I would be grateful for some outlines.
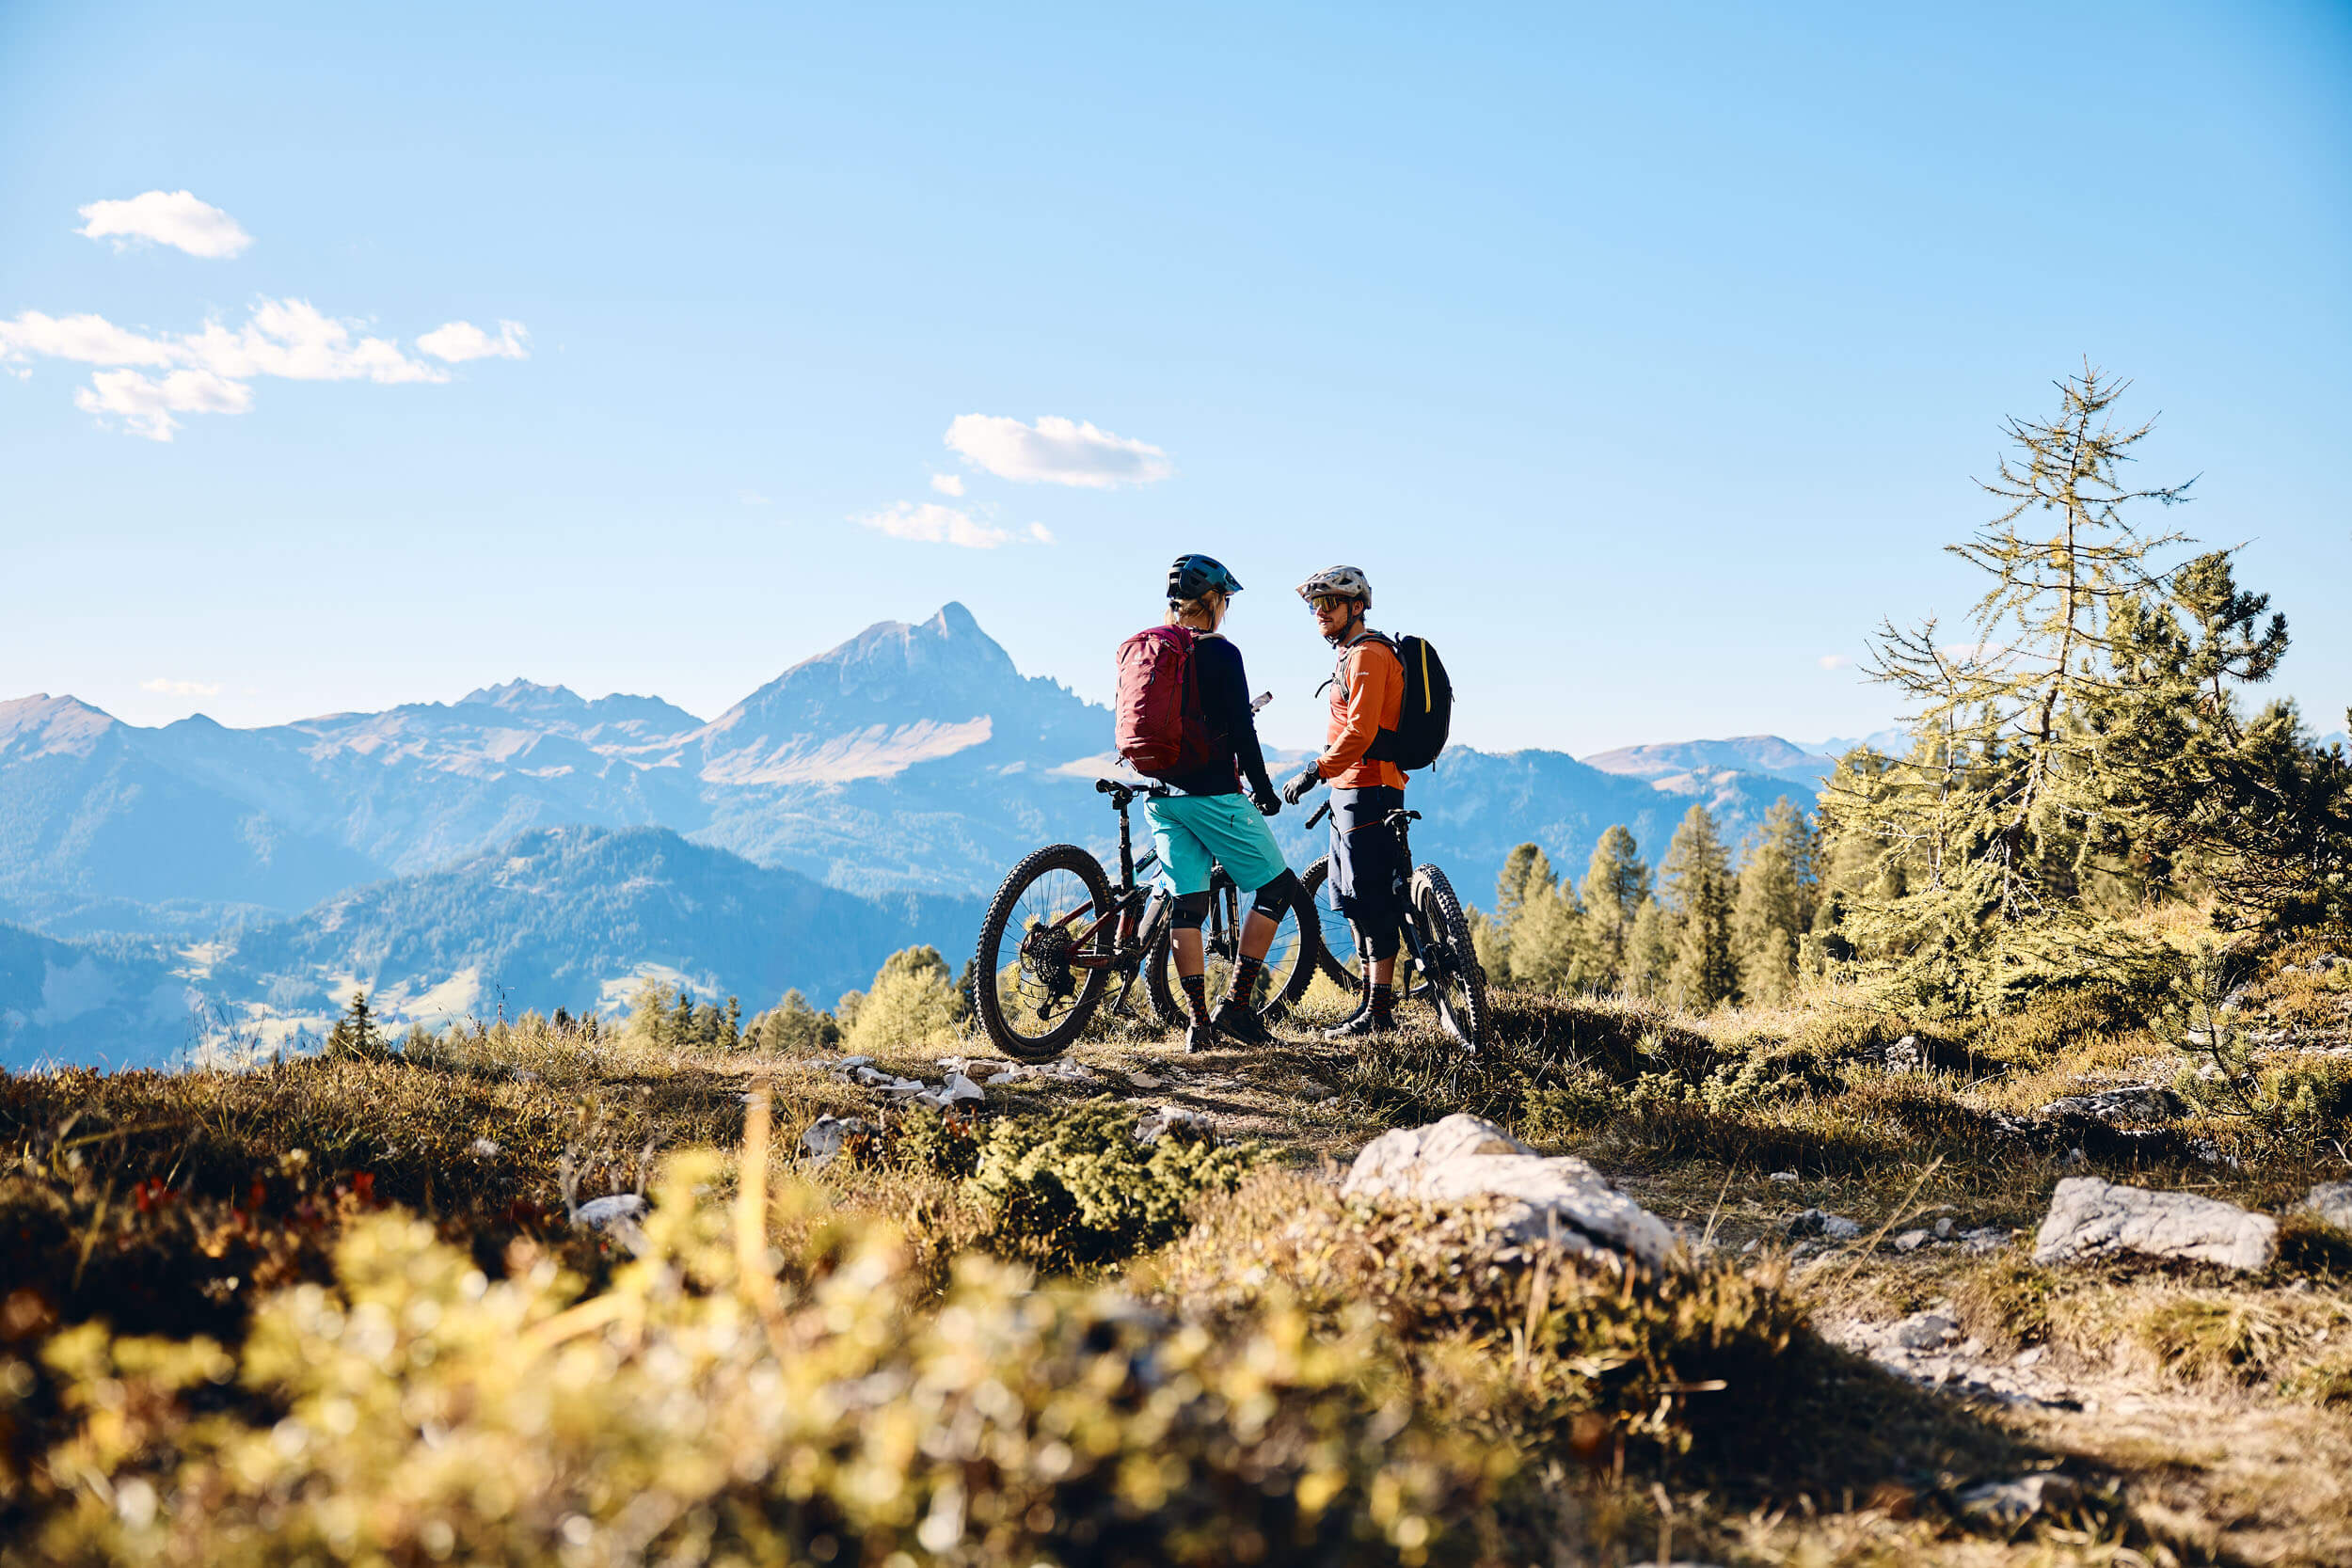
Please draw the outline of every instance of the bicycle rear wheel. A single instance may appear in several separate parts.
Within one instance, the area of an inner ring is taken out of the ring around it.
[[[1436,1009],[1442,1028],[1473,1053],[1483,1048],[1491,1021],[1484,973],[1476,956],[1467,919],[1444,872],[1434,864],[1416,866],[1407,888],[1409,917],[1413,922],[1426,961],[1411,993],[1426,994]]]
[[[1306,991],[1316,974],[1319,945],[1312,903],[1301,886],[1279,923],[1266,953],[1264,966],[1253,989],[1251,1005],[1265,1023],[1276,1023]],[[1204,972],[1207,992],[1213,1002],[1229,989],[1241,930],[1251,906],[1241,898],[1230,877],[1219,867],[1212,882],[1212,918],[1204,933]],[[1157,941],[1146,960],[1145,978],[1154,1012],[1165,1025],[1173,1027],[1187,1022],[1173,968],[1170,941]]]
[[[1115,938],[1116,922],[1104,919],[1112,902],[1109,881],[1099,861],[1079,846],[1057,845],[1037,850],[1019,863],[1000,884],[984,917],[973,962],[973,1006],[993,1044],[1008,1055],[1023,1061],[1042,1061],[1059,1054],[1077,1039],[1099,1005],[1109,979],[1108,968],[1074,966],[1073,958],[1106,951]]]

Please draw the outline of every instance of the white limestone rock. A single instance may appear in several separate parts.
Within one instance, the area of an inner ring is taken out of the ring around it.
[[[1861,1224],[1848,1217],[1828,1212],[1817,1208],[1808,1208],[1790,1220],[1787,1234],[1792,1241],[1818,1236],[1832,1241],[1852,1240],[1864,1234]]]
[[[2309,1191],[2303,1207],[2325,1222],[2341,1229],[2352,1231],[2352,1182],[2315,1183]]]
[[[837,1117],[825,1113],[803,1133],[801,1143],[803,1158],[812,1169],[823,1166],[838,1155],[844,1143],[851,1134],[867,1131],[867,1124],[860,1117]]]
[[[2275,1259],[2278,1243],[2277,1220],[2221,1201],[2191,1194],[2158,1192],[2078,1176],[2058,1181],[2049,1212],[2037,1233],[2033,1261],[2042,1264],[2127,1250],[2163,1259],[2191,1259],[2243,1271],[2262,1270]]]
[[[1458,1113],[1422,1128],[1394,1130],[1373,1140],[1359,1153],[1342,1188],[1343,1196],[1391,1196],[1443,1203],[1498,1196],[1518,1200],[1503,1221],[1504,1233],[1520,1242],[1554,1239],[1578,1255],[1615,1252],[1652,1266],[1662,1264],[1677,1247],[1674,1233],[1663,1222],[1618,1192],[1588,1164],[1571,1157],[1546,1157],[1481,1118]]]
[[[574,1222],[612,1237],[636,1255],[642,1256],[649,1243],[640,1224],[649,1208],[643,1195],[622,1194],[597,1198],[578,1206],[572,1215]]]

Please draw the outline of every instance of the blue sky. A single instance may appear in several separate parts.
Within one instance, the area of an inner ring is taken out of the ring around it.
[[[1282,741],[1309,738],[1327,657],[1286,584],[1338,560],[1372,573],[1381,624],[1438,639],[1465,693],[1457,735],[1477,744],[1569,749],[1771,730],[1804,740],[1876,728],[1890,707],[1851,667],[1879,618],[1957,612],[1969,586],[1937,548],[1982,519],[2003,416],[2042,414],[2083,355],[2137,381],[2129,411],[2163,416],[2143,476],[2201,479],[2183,527],[2245,549],[2243,576],[2289,613],[2297,643],[2280,683],[2333,730],[2351,693],[2352,15],[2340,6],[1814,8],[984,9],[979,8],[79,6],[0,7],[0,324],[17,324],[0,393],[0,696],[67,690],[140,722],[202,710],[233,724],[442,698],[511,675],[662,695],[706,715],[863,626],[962,599],[1026,668],[1105,696],[1111,645],[1149,617],[1175,550],[1217,553],[1249,584],[1232,626]],[[199,207],[81,210],[184,190]]]

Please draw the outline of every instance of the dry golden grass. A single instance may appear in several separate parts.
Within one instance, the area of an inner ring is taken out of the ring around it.
[[[1353,1393],[1310,1380],[1283,1396],[1355,1433],[1385,1431],[1384,1401],[1405,1389],[1431,1514],[1410,1542],[1374,1517],[1377,1457],[1348,1459],[1369,1524],[1333,1560],[1643,1561],[1665,1536],[1677,1556],[1740,1563],[2349,1560],[2343,1404],[2352,1394],[2352,1239],[2294,1219],[2280,1269],[2254,1280],[2126,1266],[2053,1271],[1944,1246],[1903,1256],[1853,1243],[1790,1262],[1784,1230],[1794,1210],[1817,1205],[1879,1229],[1936,1219],[2030,1233],[2058,1176],[2075,1168],[2284,1211],[2310,1181],[2346,1174],[2340,1150],[2256,1145],[2224,1119],[2199,1128],[2251,1164],[2048,1147],[2014,1137],[1995,1118],[2175,1063],[2169,1045],[2116,998],[2059,998],[1992,1026],[1908,1019],[1820,988],[1788,1007],[1692,1017],[1641,1000],[1501,995],[1497,1048],[1468,1058],[1422,1019],[1394,1038],[1342,1049],[1295,1022],[1277,1050],[1188,1054],[1153,1027],[1109,1023],[1075,1052],[1091,1083],[1034,1079],[991,1091],[982,1125],[1066,1125],[1094,1097],[1201,1112],[1225,1137],[1260,1139],[1270,1165],[1232,1194],[1202,1201],[1172,1245],[1132,1259],[1089,1255],[1085,1277],[1245,1342],[1273,1329],[1349,1350]],[[94,1484],[63,1481],[40,1456],[87,1437],[91,1414],[40,1357],[78,1323],[242,1348],[259,1313],[303,1287],[344,1291],[347,1239],[406,1212],[488,1279],[590,1303],[626,1298],[643,1266],[566,1222],[566,1199],[647,1183],[691,1153],[706,1209],[754,1188],[800,1194],[768,1214],[765,1243],[790,1275],[859,1235],[892,1236],[889,1298],[910,1324],[935,1323],[975,1255],[1039,1256],[931,1132],[817,1062],[652,1051],[532,1027],[451,1038],[412,1061],[297,1063],[245,1075],[47,1075],[0,1079],[0,1537],[80,1508]],[[1548,1149],[1586,1156],[1663,1217],[1714,1237],[1719,1258],[1661,1288],[1552,1267],[1535,1310],[1536,1261],[1503,1256],[1476,1215],[1349,1210],[1329,1175],[1373,1134],[1460,1110],[1490,1117]],[[1804,1312],[1888,1318],[1947,1302],[1994,1354],[2029,1343],[2099,1396],[2099,1411],[1984,1408],[1911,1386],[1809,1338]],[[2080,1507],[2011,1532],[1961,1520],[1953,1499],[1965,1482],[2056,1465],[2084,1483]],[[799,1132],[828,1111],[878,1124],[856,1156],[793,1186]],[[2259,1000],[2297,1018],[2336,1004],[2338,971],[2266,983]],[[1203,1426],[1183,1486],[1223,1487],[1227,1413]],[[775,1115],[759,1165],[742,1167],[747,1095],[767,1089]],[[924,1559],[916,1517],[862,1513],[874,1541]],[[154,1385],[153,1431],[179,1433],[203,1399]],[[941,1046],[881,1051],[882,1067],[936,1081]],[[1926,1071],[1892,1075],[1878,1063],[1907,1034],[1923,1045]],[[172,1496],[159,1449],[111,1462]],[[1232,1537],[1274,1560],[1284,1539],[1253,1513]],[[1004,1540],[1079,1561],[1058,1527]],[[1048,1372],[1022,1400],[1065,1399]]]

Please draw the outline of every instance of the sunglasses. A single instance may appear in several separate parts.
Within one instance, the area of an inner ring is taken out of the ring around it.
[[[1312,597],[1309,602],[1316,614],[1323,614],[1350,606],[1354,602],[1346,596],[1331,594],[1320,594]]]

